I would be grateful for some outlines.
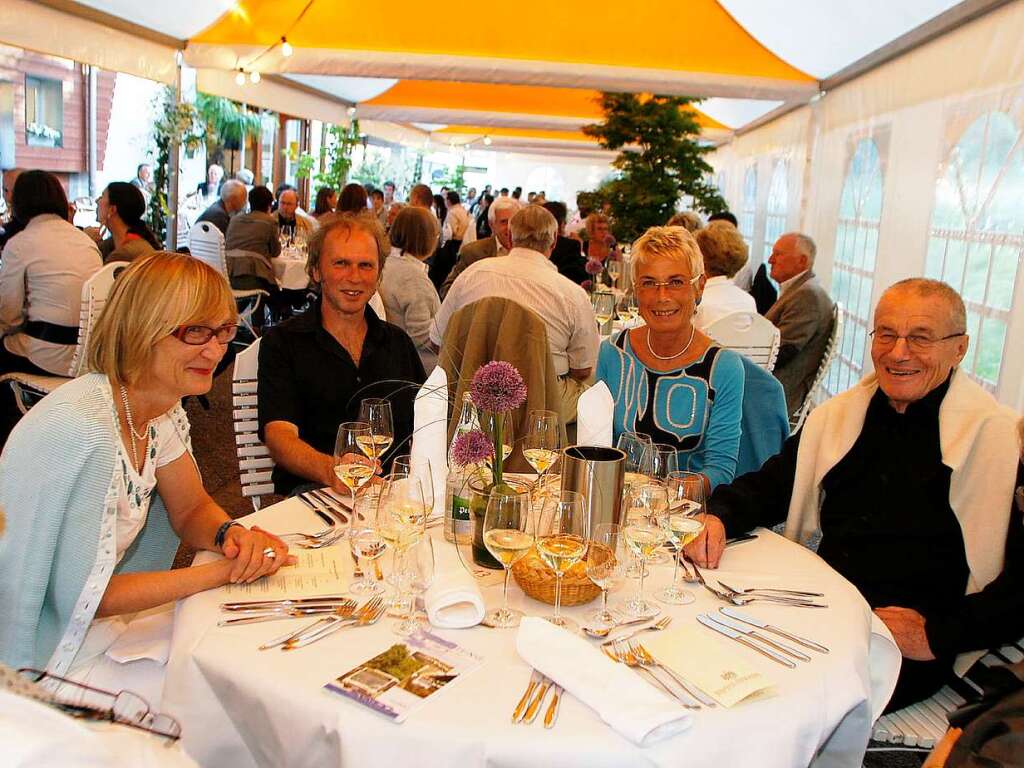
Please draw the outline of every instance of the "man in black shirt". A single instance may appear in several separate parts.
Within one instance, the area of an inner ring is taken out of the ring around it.
[[[559,273],[571,280],[578,285],[592,278],[585,270],[586,260],[582,254],[581,243],[577,240],[563,236],[567,213],[566,205],[561,202],[551,201],[543,203],[543,207],[549,211],[555,218],[558,225],[557,239],[550,260],[558,269]]]
[[[376,291],[389,245],[380,224],[372,217],[344,213],[318,229],[309,245],[309,272],[312,284],[321,286],[322,298],[309,311],[267,331],[260,341],[258,383],[259,431],[276,463],[273,477],[276,492],[287,495],[303,484],[329,485],[347,494],[334,472],[334,444],[339,423],[356,420],[363,398],[386,398],[392,402],[395,441],[384,461],[407,450],[413,427],[413,400],[417,386],[426,379],[415,345],[404,331],[379,319],[367,304]]]
[[[1018,640],[1024,633],[1024,519],[1012,506],[1013,489],[1022,482],[1015,429],[1016,415],[1002,406],[957,368],[968,348],[964,303],[950,287],[936,280],[905,280],[886,291],[876,309],[871,351],[875,374],[812,412],[803,429],[758,471],[716,488],[710,499],[706,534],[688,549],[698,563],[717,567],[725,536],[786,520],[786,536],[801,539],[818,529],[822,535],[818,554],[856,587],[892,633],[905,659],[889,708],[895,710],[931,695],[941,686],[957,659],[960,673],[970,658],[956,656]]]

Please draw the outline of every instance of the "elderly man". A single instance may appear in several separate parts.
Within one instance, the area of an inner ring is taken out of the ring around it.
[[[154,188],[152,166],[147,163],[142,163],[137,166],[137,170],[136,177],[129,182],[141,191],[148,206],[148,204]]]
[[[947,284],[921,278],[901,281],[884,292],[875,312],[871,351],[875,373],[813,411],[802,430],[788,440],[780,454],[768,460],[761,469],[716,489],[710,500],[705,533],[687,551],[700,563],[716,567],[727,535],[786,520],[786,536],[800,541],[820,530],[819,555],[860,590],[875,613],[890,629],[905,659],[890,707],[894,710],[930,695],[941,686],[957,655],[1001,645],[1024,635],[1024,590],[1020,589],[1024,559],[1024,528],[1021,515],[1011,511],[1014,488],[1021,483],[1014,415],[957,368],[969,346],[963,300]],[[962,656],[955,667],[962,673],[972,658]]]
[[[197,192],[202,195],[204,200],[213,200],[220,194],[224,173],[223,167],[215,163],[208,166],[207,176],[207,180],[197,185]]]
[[[307,218],[298,213],[299,204],[298,194],[296,190],[290,187],[280,191],[277,202],[277,223],[282,233],[308,242],[312,235],[314,227]]]
[[[799,410],[808,394],[825,352],[833,324],[833,303],[813,272],[816,249],[814,241],[807,235],[795,232],[782,235],[775,243],[769,260],[772,278],[781,285],[780,296],[764,316],[780,330],[781,338],[779,352],[773,373],[783,385],[790,415]]]
[[[439,289],[439,293],[443,301],[458,276],[471,265],[483,259],[506,255],[512,247],[510,228],[510,222],[514,215],[522,207],[514,200],[506,197],[495,200],[488,208],[488,223],[493,234],[489,237],[466,244],[458,251],[458,260],[448,273]]]
[[[439,348],[450,318],[459,309],[483,298],[493,296],[511,299],[535,312],[545,323],[555,369],[561,389],[561,415],[565,424],[575,421],[577,401],[596,362],[599,343],[596,320],[589,298],[582,288],[560,274],[550,258],[557,236],[557,224],[553,216],[541,206],[529,206],[517,211],[509,223],[512,248],[507,255],[483,259],[471,264],[453,284],[432,323],[429,334],[431,342]]]
[[[347,496],[334,471],[333,451],[339,423],[356,420],[363,398],[387,398],[392,404],[394,427],[394,455],[407,452],[413,425],[413,399],[415,391],[402,382],[422,383],[426,376],[414,343],[404,331],[381,320],[368,305],[377,290],[389,244],[375,217],[341,213],[320,227],[309,244],[308,271],[312,284],[320,286],[322,296],[310,310],[268,330],[261,339],[259,352],[258,403],[260,433],[276,463],[273,476],[276,492],[286,495],[312,486],[330,485]]]
[[[228,180],[222,185],[219,199],[205,210],[198,218],[196,222],[208,222],[214,225],[225,235],[232,217],[244,209],[247,202],[247,191],[245,185],[236,180]]]

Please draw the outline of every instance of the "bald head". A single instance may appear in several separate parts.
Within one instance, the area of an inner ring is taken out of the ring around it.
[[[949,321],[943,333],[965,333],[967,326],[965,305],[960,295],[945,282],[926,278],[909,278],[897,282],[884,291],[877,305],[882,308],[883,303],[901,303],[905,297],[910,296],[926,299],[937,299],[945,309],[943,313]]]
[[[230,213],[235,213],[244,209],[247,199],[247,191],[245,185],[241,182],[237,180],[230,180],[225,182],[222,186],[220,194],[220,198],[225,209]]]

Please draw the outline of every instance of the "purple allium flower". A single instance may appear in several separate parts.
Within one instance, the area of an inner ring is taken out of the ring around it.
[[[494,413],[507,412],[519,407],[527,398],[527,388],[519,371],[510,363],[502,361],[493,361],[479,367],[474,375],[471,384],[472,401],[477,408]]]
[[[457,437],[452,447],[452,458],[455,463],[463,467],[472,464],[479,464],[493,457],[494,453],[491,439],[482,430],[471,430]]]
[[[601,261],[594,259],[588,259],[585,265],[585,271],[591,275],[597,275],[604,271],[604,265]]]
[[[593,287],[593,281],[588,279],[581,282],[581,287],[586,291],[590,291]]]

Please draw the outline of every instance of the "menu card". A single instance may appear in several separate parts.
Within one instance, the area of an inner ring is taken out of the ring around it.
[[[282,567],[275,573],[247,584],[229,584],[224,587],[224,594],[233,598],[275,599],[301,596],[308,597],[343,592],[348,582],[348,574],[353,566],[347,540],[340,545],[317,549],[293,550],[289,553],[297,557],[296,565]]]

